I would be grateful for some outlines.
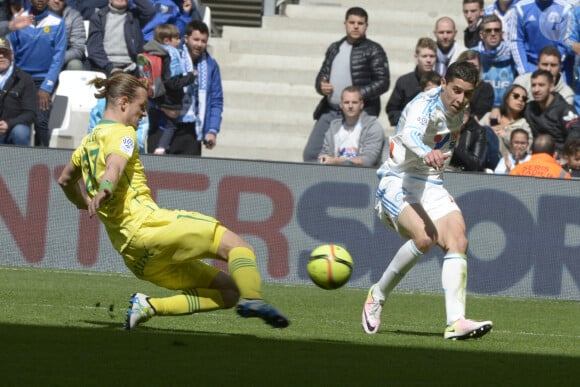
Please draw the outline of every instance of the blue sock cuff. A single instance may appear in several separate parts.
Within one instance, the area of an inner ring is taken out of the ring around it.
[[[467,259],[467,255],[463,253],[447,253],[443,258],[444,260],[451,259],[462,259],[466,260]]]
[[[423,255],[423,252],[418,249],[417,248],[414,243],[413,240],[410,239],[408,243],[414,255],[417,256]]]

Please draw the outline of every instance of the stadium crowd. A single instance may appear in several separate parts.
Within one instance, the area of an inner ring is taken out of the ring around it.
[[[0,64],[0,144],[50,146],[49,118],[60,72],[64,70],[99,70],[106,78],[119,71],[140,76],[140,55],[154,45],[165,57],[163,64],[163,82],[167,90],[183,90],[170,105],[173,109],[166,109],[167,101],[151,98],[150,103],[152,120],[140,129],[145,132],[140,149],[149,153],[201,155],[202,149],[211,149],[217,145],[223,107],[223,96],[219,66],[206,50],[211,29],[196,22],[203,18],[205,5],[195,0],[1,0],[0,6]],[[483,82],[476,88],[474,97],[466,110],[462,139],[457,141],[457,157],[451,164],[455,170],[509,173],[514,166],[530,159],[534,138],[549,134],[555,145],[554,157],[572,177],[580,177],[580,82],[578,78],[580,51],[580,2],[576,0],[497,0],[486,6],[483,0],[459,0],[467,26],[460,39],[454,19],[445,16],[433,21],[433,37],[418,37],[414,57],[415,67],[395,81],[385,111],[392,126],[396,126],[403,107],[425,89],[422,85],[433,74],[443,77],[450,64],[457,61],[467,61],[476,64]],[[361,125],[346,123],[340,97],[345,87],[356,86],[363,100],[358,115],[377,118],[381,115],[380,96],[388,92],[391,85],[387,55],[380,43],[366,38],[366,17],[350,22],[347,13],[344,37],[329,46],[314,85],[322,98],[314,113],[316,123],[304,150],[304,162],[319,162],[331,156],[337,158],[336,164],[377,166],[384,160],[390,139],[381,138],[383,153],[361,140]],[[522,130],[528,135],[526,150],[517,149],[512,134]],[[172,36],[159,35],[159,26],[173,25]],[[367,159],[367,149],[372,149],[373,159],[362,164],[348,160]],[[336,149],[322,149],[326,139]],[[327,132],[330,127],[334,128],[331,137]]]

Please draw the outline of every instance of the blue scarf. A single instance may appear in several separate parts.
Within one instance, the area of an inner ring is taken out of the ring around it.
[[[182,51],[182,62],[186,73],[197,70],[198,75],[194,84],[186,86],[184,90],[185,94],[183,102],[183,107],[182,114],[179,120],[182,122],[195,122],[196,126],[196,132],[198,141],[203,141],[203,130],[206,111],[206,107],[208,83],[208,70],[207,53],[205,52],[201,55],[195,67],[186,45]]]

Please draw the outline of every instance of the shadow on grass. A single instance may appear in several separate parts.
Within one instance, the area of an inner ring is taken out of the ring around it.
[[[431,350],[390,346],[360,345],[328,341],[294,341],[259,338],[249,335],[167,330],[143,327],[131,332],[125,331],[120,325],[101,321],[89,321],[104,329],[0,324],[2,385],[117,386],[172,386],[176,385],[215,386],[380,386],[425,384],[432,385],[573,385],[576,381],[578,358],[544,356],[452,350]],[[420,332],[397,332],[393,334],[426,335]]]

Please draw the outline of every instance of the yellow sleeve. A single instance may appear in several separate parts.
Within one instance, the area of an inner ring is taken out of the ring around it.
[[[136,132],[132,127],[120,125],[116,129],[108,132],[104,140],[104,152],[105,158],[110,154],[115,154],[119,155],[127,160],[134,156],[137,151],[137,143]]]

